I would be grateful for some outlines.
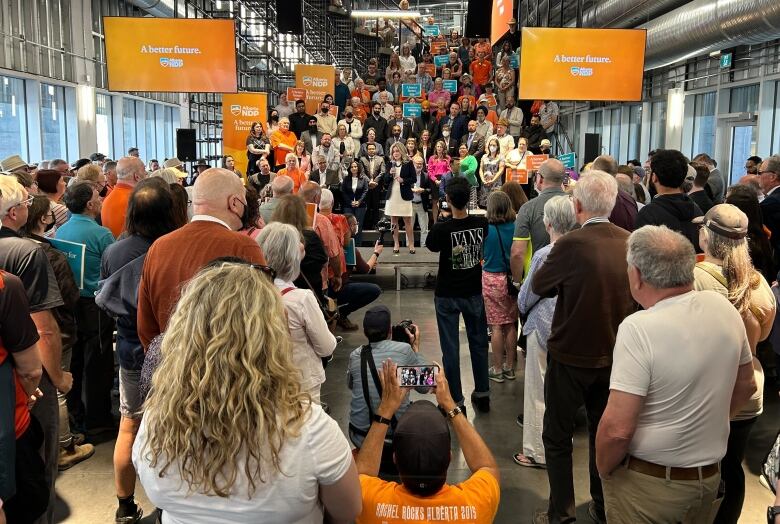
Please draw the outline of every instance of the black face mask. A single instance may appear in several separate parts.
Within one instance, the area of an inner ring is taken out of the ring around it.
[[[108,194],[108,190],[107,186],[104,186],[102,190],[98,193],[100,197],[104,197]]]
[[[271,121],[277,121],[279,120],[279,116],[277,115],[271,115],[270,118]]]
[[[44,231],[47,232],[54,228],[55,224],[55,221],[53,221],[50,223],[45,224]]]

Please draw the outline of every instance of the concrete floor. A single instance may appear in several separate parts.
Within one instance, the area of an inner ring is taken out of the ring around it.
[[[490,447],[501,470],[501,501],[496,522],[529,523],[535,509],[545,507],[548,494],[547,478],[544,471],[516,466],[511,455],[520,449],[522,432],[514,420],[522,408],[523,386],[523,360],[518,363],[518,379],[500,384],[491,383],[491,412],[487,414],[476,413],[469,403],[468,416]],[[56,487],[58,498],[56,521],[77,524],[112,523],[116,505],[112,469],[113,440],[97,445],[96,453],[91,459],[59,475]],[[741,523],[749,524],[765,522],[766,508],[773,500],[772,494],[758,483],[759,466],[776,434],[780,412],[777,394],[766,394],[765,411],[752,432],[745,467],[746,477],[746,498]],[[420,326],[422,337],[421,351],[427,358],[440,361],[441,356],[433,307],[433,292],[426,289],[405,289],[399,293],[395,291],[392,271],[380,268],[378,279],[385,291],[379,300],[392,310],[394,322],[409,317]],[[364,339],[359,332],[342,334],[345,340],[338,346],[335,357],[327,369],[327,380],[322,389],[323,399],[331,407],[331,414],[346,432],[350,398],[345,372],[349,352],[363,343]],[[575,437],[574,474],[578,521],[587,522],[588,485],[587,462],[587,436],[584,425],[580,423]],[[461,333],[461,362],[464,394],[469,395],[474,388],[463,327]],[[457,482],[467,478],[469,473],[462,455],[457,448],[457,441],[453,438],[453,459],[450,469],[450,482]],[[408,272],[408,284],[422,288],[425,281],[423,269]],[[153,509],[139,484],[136,490],[136,499],[148,514]],[[351,317],[354,322],[362,324],[362,310]]]

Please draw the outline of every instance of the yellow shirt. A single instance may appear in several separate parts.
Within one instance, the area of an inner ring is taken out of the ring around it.
[[[455,522],[466,524],[488,524],[494,521],[500,498],[500,488],[497,479],[487,471],[481,470],[473,474],[468,480],[456,485],[447,484],[436,494],[430,497],[419,497],[409,492],[402,484],[382,480],[376,477],[360,475],[363,503],[362,514],[356,519],[358,524],[442,523]]]

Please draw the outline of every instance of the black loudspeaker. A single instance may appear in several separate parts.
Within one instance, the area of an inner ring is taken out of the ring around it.
[[[180,129],[182,128],[176,130],[176,155],[179,160],[184,161],[192,161],[196,160],[196,129]]]
[[[600,134],[596,133],[585,133],[585,148],[583,160],[583,165],[593,161],[597,157],[600,155]]]
[[[491,35],[492,1],[488,0],[469,0],[468,3],[465,27],[465,32],[464,36],[472,38],[490,38]]]
[[[278,32],[299,35],[303,35],[302,0],[276,0],[277,22]]]

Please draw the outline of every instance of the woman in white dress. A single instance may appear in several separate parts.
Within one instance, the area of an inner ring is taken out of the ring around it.
[[[398,254],[400,250],[399,239],[399,218],[403,219],[407,240],[407,245],[411,254],[415,254],[414,243],[414,226],[412,201],[413,197],[413,185],[416,179],[415,169],[406,152],[406,147],[399,142],[392,145],[390,149],[390,167],[384,176],[387,189],[385,215],[391,218],[394,246],[393,253]]]

